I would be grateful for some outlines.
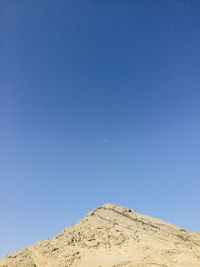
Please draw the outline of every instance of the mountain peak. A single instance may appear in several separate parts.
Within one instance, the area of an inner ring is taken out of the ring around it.
[[[125,266],[123,267],[140,266],[200,266],[200,236],[199,234],[148,216],[140,214],[129,208],[123,207],[110,203],[106,203],[87,213],[85,217],[76,224],[68,227],[52,238],[38,242],[29,248],[23,249],[0,260],[0,266],[8,267],[19,266],[23,267],[27,266],[52,267],[67,267],[71,266],[76,267],[80,266],[83,267],[98,267]]]

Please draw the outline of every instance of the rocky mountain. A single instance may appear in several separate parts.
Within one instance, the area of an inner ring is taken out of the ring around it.
[[[60,233],[50,239],[38,242],[30,247],[22,249],[10,255],[0,261],[0,267],[23,267],[27,266],[34,267],[125,267],[172,267],[187,267],[200,267],[200,234],[188,230],[145,215],[140,214],[131,209],[111,204],[105,204],[88,213],[83,219],[73,226],[68,227]]]

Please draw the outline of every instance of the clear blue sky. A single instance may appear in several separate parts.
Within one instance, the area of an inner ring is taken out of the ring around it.
[[[87,211],[108,202],[133,208],[138,212],[150,215],[195,231],[200,231],[200,52],[200,0],[188,0],[161,1],[155,0],[82,0],[33,0],[0,0],[1,79],[0,100],[0,215],[0,257],[40,240],[50,237],[82,218]]]

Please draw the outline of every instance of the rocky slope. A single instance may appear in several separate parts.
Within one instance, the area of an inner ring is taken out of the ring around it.
[[[9,255],[0,261],[0,267],[23,267],[27,266],[34,267],[110,267],[143,267],[141,266],[150,267],[168,267],[172,266],[179,267],[189,266],[194,267],[200,266],[200,234],[181,228],[151,217],[137,213],[133,210],[112,204],[106,204],[90,212],[80,221],[76,225],[68,227],[63,231],[52,238],[39,242],[28,248],[22,249],[13,254]]]

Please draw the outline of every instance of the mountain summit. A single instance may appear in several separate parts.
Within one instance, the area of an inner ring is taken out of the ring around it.
[[[161,266],[166,267],[200,267],[200,234],[182,228],[148,216],[140,214],[131,209],[111,204],[105,204],[88,213],[83,219],[73,226],[68,227],[52,238],[41,241],[28,248],[24,248],[10,255],[0,261],[0,267],[83,267],[157,267]]]

